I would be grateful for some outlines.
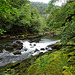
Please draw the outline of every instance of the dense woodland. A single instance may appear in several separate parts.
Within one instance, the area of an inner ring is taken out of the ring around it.
[[[31,9],[35,7],[36,7],[39,12],[39,14],[46,14],[45,11],[47,8],[48,4],[39,2],[31,2]]]
[[[43,26],[42,21],[45,20],[41,18],[43,17],[40,17],[39,13],[36,8],[34,8],[30,10],[31,3],[29,1],[25,0],[16,0],[18,1],[12,0],[1,0],[0,3],[0,33],[5,32],[9,34],[12,34],[17,33],[15,34],[22,33],[30,33],[37,32],[37,33],[43,30],[45,26],[45,22]]]
[[[0,35],[7,34],[12,34],[16,33],[17,34],[35,33],[48,32],[46,31],[53,32],[57,35],[57,36],[61,38],[61,42],[58,43],[54,46],[57,47],[53,50],[56,50],[50,54],[48,54],[44,55],[37,59],[36,60],[26,71],[25,74],[22,70],[18,72],[21,73],[19,74],[23,73],[23,75],[75,75],[75,0],[67,0],[67,3],[62,5],[63,6],[54,6],[56,5],[52,4],[58,0],[52,0],[48,3],[48,7],[47,8],[47,4],[36,3],[34,2],[31,3],[27,0],[0,0]],[[49,14],[49,16],[44,19],[39,15],[44,13],[46,12],[46,14]],[[17,71],[15,75],[18,74]],[[44,7],[41,6],[43,5]],[[43,11],[45,10],[45,12]],[[22,67],[22,64],[21,65]]]

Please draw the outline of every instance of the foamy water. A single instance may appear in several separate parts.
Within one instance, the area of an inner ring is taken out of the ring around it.
[[[21,41],[23,44],[23,48],[20,50],[16,50],[16,51],[20,51],[22,53],[20,54],[13,55],[15,54],[13,54],[15,51],[11,52],[9,52],[5,50],[4,49],[2,53],[0,53],[0,66],[3,66],[7,64],[16,62],[21,61],[31,56],[33,56],[37,55],[42,52],[44,53],[50,50],[52,50],[52,48],[47,46],[50,45],[56,44],[54,43],[61,41],[59,40],[53,40],[55,41],[48,39],[40,39],[42,40],[37,43],[35,42],[30,43],[28,40],[24,40],[22,41],[21,39]]]

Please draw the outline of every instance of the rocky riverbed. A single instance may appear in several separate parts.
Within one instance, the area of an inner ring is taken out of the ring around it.
[[[46,39],[42,38],[43,39],[37,39],[40,41],[35,41],[35,43],[32,39],[30,40],[15,40],[8,42],[4,43],[0,43],[0,66],[2,66],[6,65],[10,63],[19,62],[25,60],[25,59],[30,57],[31,56],[40,55],[38,54],[43,54],[44,53],[52,50],[51,46],[55,44],[55,43],[61,41],[59,40]]]

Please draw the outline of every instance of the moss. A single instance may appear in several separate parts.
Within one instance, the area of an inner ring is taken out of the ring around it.
[[[75,50],[74,52],[75,47],[71,46],[67,46],[60,48],[60,50],[54,49],[52,52],[48,52],[39,57],[39,56],[32,57],[28,59],[24,60],[25,61],[18,63],[20,62],[12,64],[5,66],[6,67],[2,69],[5,70],[9,68],[16,70],[15,71],[15,75],[74,75],[75,67],[75,60],[74,62],[75,58]],[[62,44],[60,43],[55,44],[58,45],[58,46]],[[10,71],[9,73],[11,73]]]
[[[48,55],[47,54],[43,56],[42,56],[35,61],[33,67],[31,66],[28,68],[25,74],[26,75],[36,75],[38,71],[38,75],[62,75],[62,73],[61,73],[63,70],[63,66],[66,66],[67,64],[67,63],[64,57],[63,56],[61,51],[57,51]],[[65,62],[64,63],[64,61],[65,61]],[[33,71],[34,71],[34,72],[33,73]]]
[[[65,66],[63,67],[64,71],[62,73],[65,75],[75,75],[75,64],[73,67],[72,65],[69,67]]]

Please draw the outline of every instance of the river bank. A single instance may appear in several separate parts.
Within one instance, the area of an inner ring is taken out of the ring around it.
[[[71,40],[66,44],[68,45],[62,46],[64,45],[60,42],[59,42],[54,45],[52,45],[52,50],[49,51],[45,53],[39,53],[41,54],[34,56],[30,56],[32,57],[28,58],[25,60],[24,61],[11,64],[7,65],[3,67],[1,67],[1,70],[3,71],[2,74],[5,70],[6,72],[4,73],[8,74],[7,73],[11,74],[14,73],[16,75],[63,75],[64,74],[65,75],[70,74],[68,75],[74,74],[75,67],[74,66],[74,58],[75,52],[74,51],[74,47],[71,42],[73,42]]]
[[[1,67],[0,68],[1,74],[5,72],[5,74],[9,74],[7,73],[11,74],[14,73],[16,75],[50,75],[48,74],[54,75],[58,75],[56,74],[61,75],[65,74],[63,75],[65,75],[69,73],[69,75],[71,75],[72,71],[74,74],[74,68],[75,70],[74,65],[74,55],[75,55],[73,42],[75,41],[69,40],[66,45],[62,45],[64,44],[61,42],[59,42],[54,45],[55,44],[50,45],[50,42],[48,39],[50,39],[52,38],[48,36],[46,37],[42,37],[42,39],[41,43],[45,43],[43,41],[43,39],[47,39],[47,40],[45,40],[49,42],[49,45],[46,46],[46,48],[48,47],[53,49],[51,50],[49,50],[46,52],[45,53],[41,52],[37,55],[34,54],[36,53],[32,54],[36,56],[32,56],[28,58],[23,60],[24,61],[15,62],[11,64],[11,63],[5,66]],[[32,39],[28,42],[30,42],[29,45],[32,46],[34,45],[32,44],[35,44],[34,46],[36,46],[38,45],[32,42],[36,41],[33,39]],[[38,50],[33,51],[36,52],[38,52]],[[73,65],[71,68],[70,64]],[[45,51],[44,49],[43,47],[43,51]],[[52,40],[54,40],[53,37]],[[38,43],[37,40],[36,42]],[[40,45],[41,46],[44,44]],[[35,72],[32,71],[34,70]],[[38,39],[37,37],[36,39]],[[27,43],[26,44],[27,46]],[[68,69],[69,68],[71,69]]]
[[[55,50],[54,45],[52,45],[53,50],[51,50],[45,53],[41,53],[38,55],[32,56],[26,59],[21,62],[17,62],[15,63],[9,64],[3,67],[0,67],[0,70],[3,71],[7,70],[8,74],[9,73],[13,73],[12,69],[14,69],[15,73],[15,75],[17,74],[22,75],[22,74],[25,75],[26,72],[29,66],[31,66],[36,60],[42,56],[51,54],[52,53],[56,51],[56,48]],[[8,69],[10,70],[8,72],[7,68]]]

